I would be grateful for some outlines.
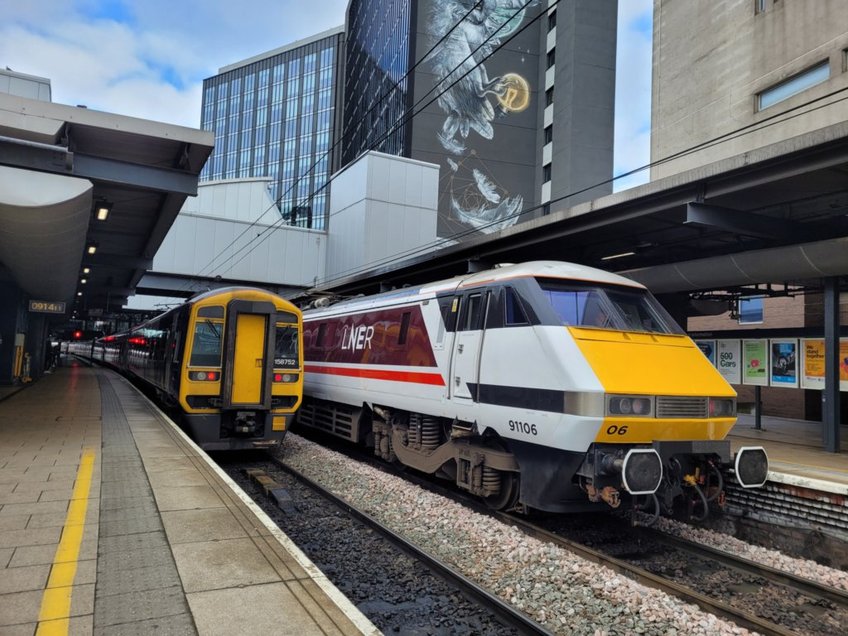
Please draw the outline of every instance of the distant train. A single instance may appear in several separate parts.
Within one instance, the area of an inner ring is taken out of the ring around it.
[[[298,422],[372,447],[379,457],[449,479],[499,509],[571,512],[597,508],[600,503],[623,510],[642,509],[655,513],[706,517],[710,501],[723,501],[723,470],[731,467],[743,487],[760,487],[765,481],[769,462],[762,447],[747,447],[733,457],[729,441],[723,440],[736,421],[736,393],[644,286],[624,277],[573,264],[543,261],[512,265],[449,280],[341,302],[304,313],[305,398]]]
[[[126,332],[102,337],[92,341],[71,343],[69,352],[106,363],[153,388],[162,401],[181,410],[183,423],[194,440],[205,450],[219,450],[270,447],[281,441],[302,400],[302,314],[296,306],[276,295],[260,289],[234,287],[215,290],[194,297],[185,303]]]

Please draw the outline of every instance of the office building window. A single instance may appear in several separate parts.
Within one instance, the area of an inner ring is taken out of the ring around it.
[[[762,110],[789,98],[812,87],[828,80],[830,76],[829,61],[826,60],[797,74],[792,77],[764,90],[758,94],[758,110]]]
[[[751,298],[749,299],[740,299],[738,305],[738,324],[754,324],[763,322],[764,315],[763,298]]]
[[[556,26],[556,9],[548,14],[548,32],[552,31]]]
[[[548,164],[543,167],[543,183],[551,181],[551,164]]]
[[[547,54],[547,67],[545,68],[551,68],[555,63],[555,48],[551,49]]]
[[[547,144],[552,142],[553,130],[553,126],[549,126],[544,129],[544,143]]]
[[[768,0],[754,0],[754,8],[755,14],[759,14],[766,11],[766,4]]]
[[[547,89],[545,93],[545,107],[549,106],[553,104],[554,94],[554,87],[550,87],[552,88]]]

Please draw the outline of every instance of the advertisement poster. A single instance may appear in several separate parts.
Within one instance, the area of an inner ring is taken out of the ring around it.
[[[799,384],[798,377],[797,351],[798,347],[798,341],[794,339],[772,339],[770,342],[770,380],[771,386],[776,386],[793,388],[797,388]]]
[[[716,364],[716,341],[712,340],[694,340],[695,343],[709,361],[715,366]]]
[[[739,340],[719,340],[717,343],[717,368],[726,381],[731,384],[742,384],[742,373],[741,344]]]
[[[743,358],[743,374],[742,383],[746,385],[752,385],[767,386],[769,381],[768,366],[768,340],[742,340]]]
[[[803,373],[801,379],[801,387],[821,390],[825,388],[825,344],[823,339],[804,339],[803,344]],[[848,339],[840,339],[839,359],[840,391],[848,391]]]

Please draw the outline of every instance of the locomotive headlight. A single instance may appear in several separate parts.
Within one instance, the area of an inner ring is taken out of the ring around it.
[[[731,417],[735,415],[735,399],[731,398],[709,398],[709,417]]]
[[[636,396],[610,396],[608,400],[608,405],[607,414],[617,416],[652,417],[652,401],[650,397]]]

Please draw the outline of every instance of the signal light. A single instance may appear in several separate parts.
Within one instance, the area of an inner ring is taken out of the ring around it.
[[[75,340],[79,340],[82,339],[83,333],[82,331],[78,330],[73,332],[73,337]]]

